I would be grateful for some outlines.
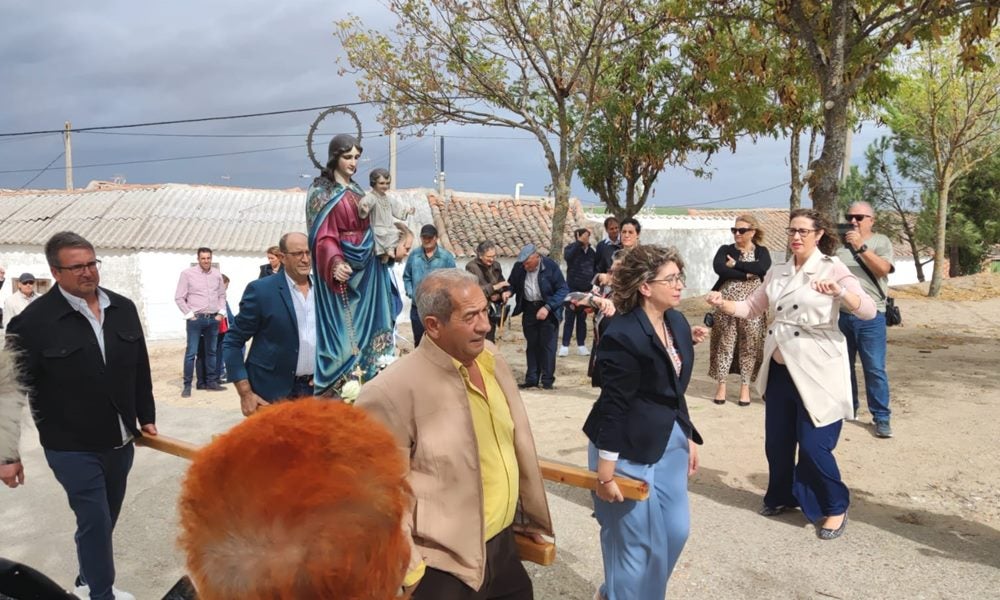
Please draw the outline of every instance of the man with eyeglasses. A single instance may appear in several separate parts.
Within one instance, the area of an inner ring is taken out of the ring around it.
[[[251,282],[245,289],[237,314],[223,340],[223,353],[229,380],[234,383],[240,397],[242,414],[249,416],[260,408],[276,401],[312,395],[316,358],[316,322],[312,283],[310,275],[312,264],[307,235],[297,232],[283,234],[279,244],[282,269],[270,276]],[[243,354],[244,345],[252,339],[252,344],[245,360]]]
[[[41,296],[10,322],[7,332],[7,345],[17,356],[19,383],[27,391],[45,459],[65,491],[77,521],[76,542],[79,571],[75,584],[77,597],[98,600],[135,600],[133,595],[114,588],[113,531],[121,510],[134,453],[133,438],[157,434],[149,359],[139,315],[133,301],[100,286],[99,262],[92,244],[74,232],[60,232],[47,241],[44,252],[57,286],[51,292]],[[24,470],[14,446],[0,456],[0,481],[14,489],[25,482]]]
[[[873,207],[866,202],[857,202],[848,209],[846,218],[853,227],[844,236],[842,247],[838,249],[837,256],[857,278],[863,289],[874,301],[878,312],[874,319],[865,321],[842,309],[839,319],[839,326],[846,338],[851,369],[852,395],[855,415],[859,407],[857,378],[854,367],[855,358],[860,355],[865,381],[866,394],[869,411],[872,415],[876,436],[880,438],[891,438],[893,434],[890,423],[890,396],[886,365],[887,343],[887,328],[885,318],[885,298],[878,290],[888,290],[888,274],[894,271],[894,256],[892,243],[887,236],[872,231],[875,220]],[[878,286],[859,264],[863,263],[878,280]]]
[[[191,386],[195,371],[195,365],[199,344],[203,340],[205,351],[205,376],[204,389],[211,391],[221,391],[227,389],[220,385],[217,378],[219,358],[216,353],[219,324],[225,316],[226,290],[221,272],[212,265],[212,249],[205,247],[197,249],[197,265],[184,270],[180,276],[175,294],[175,302],[186,320],[187,343],[183,366],[183,388],[181,397],[191,397]]]
[[[17,286],[17,291],[7,298],[4,303],[3,316],[3,326],[6,327],[13,318],[22,312],[28,305],[39,297],[35,289],[36,279],[31,273],[22,273],[18,279]]]

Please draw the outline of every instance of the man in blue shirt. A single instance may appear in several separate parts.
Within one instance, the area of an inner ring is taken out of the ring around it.
[[[428,224],[423,226],[420,232],[422,251],[412,253],[408,256],[404,271],[403,278],[405,293],[411,300],[410,319],[414,337],[414,347],[418,346],[424,332],[424,328],[418,314],[416,305],[413,301],[415,293],[423,279],[433,270],[456,267],[454,255],[438,245],[438,231],[434,225]]]

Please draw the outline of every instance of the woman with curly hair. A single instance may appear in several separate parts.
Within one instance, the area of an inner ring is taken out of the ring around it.
[[[694,364],[693,344],[701,341],[708,332],[704,327],[691,328],[677,309],[685,283],[682,260],[676,249],[640,244],[627,252],[615,270],[612,285],[617,314],[611,320],[598,345],[596,363],[603,388],[582,429],[589,438],[589,465],[599,475],[594,497],[595,511],[600,527],[605,580],[596,597],[612,600],[663,598],[667,582],[688,537],[690,522],[686,480],[698,467],[696,445],[703,441],[690,419],[685,394]],[[648,482],[651,496],[644,502],[625,500],[614,479],[615,474]]]

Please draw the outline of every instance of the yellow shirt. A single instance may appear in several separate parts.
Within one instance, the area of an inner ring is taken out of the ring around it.
[[[457,361],[452,360],[464,379],[477,442],[483,493],[483,511],[485,523],[485,540],[489,540],[513,523],[518,499],[519,472],[514,445],[514,426],[506,398],[495,376],[495,360],[491,353],[484,351],[476,359],[486,390],[480,390],[472,382],[467,368]]]

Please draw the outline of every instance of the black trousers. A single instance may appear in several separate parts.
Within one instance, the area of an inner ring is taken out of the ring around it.
[[[456,577],[444,571],[428,567],[413,595],[414,600],[533,600],[533,588],[531,580],[521,562],[516,547],[512,528],[509,527],[486,542],[486,563],[483,583],[479,590],[474,590]]]
[[[525,302],[522,317],[522,326],[526,341],[526,350],[527,368],[524,382],[529,385],[540,384],[544,386],[551,386],[554,382],[554,375],[556,360],[556,348],[559,321],[550,313],[546,319],[539,321],[536,317],[536,313],[545,304],[541,302]]]

